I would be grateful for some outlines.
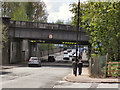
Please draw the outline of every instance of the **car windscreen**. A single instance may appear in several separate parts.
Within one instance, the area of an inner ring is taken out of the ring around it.
[[[38,60],[38,58],[31,58],[31,60]]]
[[[64,52],[64,54],[69,54],[66,52]]]

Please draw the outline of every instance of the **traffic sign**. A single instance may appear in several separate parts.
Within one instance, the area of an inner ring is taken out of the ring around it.
[[[53,35],[51,34],[49,34],[49,39],[52,39],[53,37]]]

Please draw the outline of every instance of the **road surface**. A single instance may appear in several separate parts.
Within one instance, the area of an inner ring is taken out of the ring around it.
[[[42,67],[21,67],[9,69],[4,70],[4,72],[8,73],[3,75],[2,76],[2,87],[5,88],[52,88],[57,81],[62,80],[64,76],[65,76],[71,72],[71,68],[69,66],[68,68],[64,67],[56,67],[44,66]]]
[[[63,58],[63,53],[60,54],[56,56],[56,62],[52,63],[53,62],[46,62],[42,63],[42,67],[28,67],[28,65],[27,64],[21,67],[19,67],[8,69],[4,69],[3,72],[2,77],[1,75],[2,79],[2,88],[50,88],[54,87],[54,86],[56,82],[61,80],[72,71],[71,62],[67,61],[67,62],[62,60]]]
[[[2,88],[109,88],[107,87],[117,88],[118,86],[118,84],[114,83],[75,83],[64,81],[63,78],[72,72],[71,61],[63,60],[63,53],[59,53],[56,57],[56,62],[46,62],[42,63],[42,67],[28,67],[27,64],[24,65],[20,67],[16,67],[9,69],[4,69],[1,76],[2,78],[2,82],[0,82],[0,85],[2,85]]]

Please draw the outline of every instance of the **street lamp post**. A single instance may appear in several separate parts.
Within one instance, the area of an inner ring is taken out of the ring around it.
[[[77,31],[76,35],[77,33],[76,45],[76,62],[78,62],[77,54],[78,50],[78,37],[79,25],[79,14],[80,4],[80,0],[78,2],[78,12],[77,25]]]
[[[78,15],[77,22],[77,26],[76,30],[77,28],[76,35],[76,63],[74,69],[74,73],[76,77],[77,75],[77,69],[78,59],[77,55],[78,56],[77,54],[78,50],[78,38],[79,26],[79,14],[80,4],[80,0],[78,2]]]

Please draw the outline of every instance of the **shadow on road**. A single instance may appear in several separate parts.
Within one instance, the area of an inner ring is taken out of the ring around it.
[[[3,75],[11,73],[12,72],[0,71],[0,75]]]
[[[42,65],[42,67],[57,67],[68,68],[72,68],[72,66],[70,65]]]
[[[72,68],[72,61],[68,60],[58,60],[60,61],[51,62],[45,61],[41,63],[41,66],[44,67],[61,67],[66,68],[64,67],[68,68],[68,67]],[[28,62],[27,61],[20,63],[16,64],[12,64],[7,66],[3,66],[3,69],[7,69],[17,67],[28,67]],[[87,63],[84,62],[82,63],[84,63],[83,66],[84,67],[88,67],[88,61]],[[83,61],[84,61],[84,60],[83,59]],[[35,67],[36,67],[36,66],[35,65]]]
[[[55,62],[48,62],[42,63],[42,67],[61,67],[66,68],[64,67],[69,68],[67,67],[71,68],[72,66],[72,62],[70,61],[57,61]]]

